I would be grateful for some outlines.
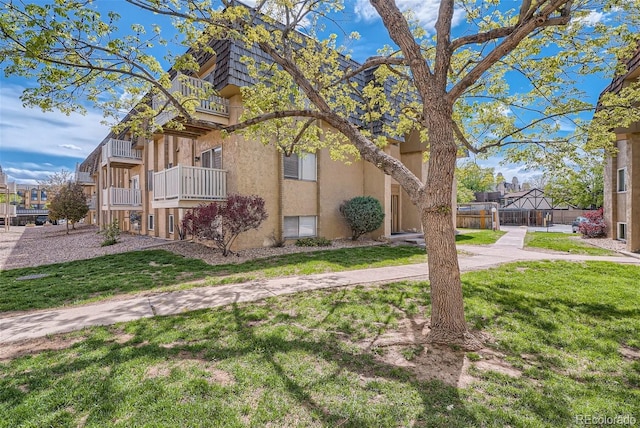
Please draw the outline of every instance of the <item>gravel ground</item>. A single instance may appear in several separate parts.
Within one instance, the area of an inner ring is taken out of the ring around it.
[[[354,241],[348,240],[336,240],[331,247],[299,247],[292,245],[276,248],[259,248],[239,251],[237,255],[223,257],[219,251],[201,244],[188,241],[171,241],[139,235],[124,233],[120,234],[120,242],[114,245],[102,247],[103,237],[95,226],[85,225],[78,225],[66,235],[66,226],[11,227],[10,232],[0,231],[0,269],[9,269],[36,266],[92,258],[104,255],[153,248],[164,249],[191,258],[198,258],[209,264],[239,263],[256,258],[290,253],[316,251],[329,248],[378,245],[383,242],[367,240]]]
[[[626,251],[626,244],[621,241],[611,239],[607,238],[593,238],[585,239],[578,235],[573,238],[579,240],[585,243],[605,249],[611,250],[617,252]]]

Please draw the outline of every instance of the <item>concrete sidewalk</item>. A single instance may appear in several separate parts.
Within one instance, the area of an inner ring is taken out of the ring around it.
[[[427,279],[428,271],[426,264],[408,265],[303,276],[259,280],[241,284],[195,288],[188,290],[153,294],[127,299],[116,299],[100,303],[53,310],[34,311],[25,314],[0,318],[0,344],[36,338],[54,334],[78,330],[91,326],[106,325],[159,315],[171,315],[199,309],[223,306],[236,302],[254,301],[273,296],[296,293],[302,291],[361,284]],[[640,265],[640,259],[632,257],[601,257],[544,253],[522,250],[527,228],[511,227],[502,229],[508,232],[492,246],[457,246],[466,254],[458,256],[461,272],[484,269],[515,261],[554,260],[580,261],[597,260]]]

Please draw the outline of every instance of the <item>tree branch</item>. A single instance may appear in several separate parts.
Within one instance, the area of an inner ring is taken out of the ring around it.
[[[492,40],[506,37],[512,33],[515,30],[516,26],[511,26],[509,27],[504,27],[493,29],[487,32],[470,35],[461,37],[452,41],[451,46],[451,50],[454,51],[461,47],[465,45],[472,44],[481,44]]]
[[[473,146],[464,135],[456,121],[452,121],[455,136],[468,150],[477,155],[480,151]]]
[[[391,37],[404,53],[406,63],[411,69],[418,92],[423,96],[429,93],[429,87],[432,83],[434,76],[427,63],[422,55],[421,48],[414,38],[407,22],[403,14],[398,8],[393,0],[369,0],[380,16]],[[428,104],[428,99],[422,101]]]
[[[335,85],[339,82],[347,80],[357,75],[366,70],[382,65],[406,65],[406,62],[404,58],[396,58],[388,57],[376,56],[369,58],[359,67],[347,73],[339,79],[331,83],[329,86]]]
[[[508,36],[482,60],[465,76],[450,90],[447,96],[451,104],[469,87],[474,83],[489,69],[497,62],[506,55],[513,51],[520,43],[524,39],[537,28],[545,26],[548,21],[552,25],[563,25],[569,22],[570,18],[570,14],[562,7],[571,1],[565,0],[551,0],[553,1],[544,2],[539,6],[544,6],[537,15],[530,11],[527,16],[531,15],[531,17],[524,21]],[[562,8],[564,15],[550,20],[550,16]]]
[[[454,4],[453,0],[441,0],[438,16],[435,27],[436,31],[436,50],[434,70],[435,83],[438,90],[445,93],[448,81],[448,73],[451,62],[451,56],[452,52],[450,40],[451,32],[451,27],[454,10]]]

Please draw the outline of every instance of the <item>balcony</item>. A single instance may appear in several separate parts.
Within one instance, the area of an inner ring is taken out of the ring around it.
[[[110,187],[107,189],[102,189],[102,209],[128,209],[134,207],[139,207],[142,205],[141,198],[141,190],[139,189]]]
[[[77,171],[76,170],[75,177],[76,183],[83,185],[91,185],[95,184],[95,183],[92,176],[91,176],[89,172]]]
[[[112,138],[107,141],[107,143],[102,146],[102,165],[104,166],[108,164],[115,167],[119,167],[130,168],[136,165],[142,164],[142,150],[132,148],[132,142],[130,141],[114,139]]]
[[[178,165],[172,168],[154,173],[153,184],[153,208],[186,208],[196,206],[200,203],[226,199],[226,171],[218,169],[195,167]]]
[[[183,103],[190,101],[195,102],[196,117],[206,120],[210,120],[225,124],[228,122],[229,112],[229,101],[221,97],[210,94],[212,87],[210,83],[200,79],[183,75],[178,75],[172,81],[172,85],[169,91],[176,96]],[[170,106],[166,106],[167,110],[162,112],[156,117],[155,123],[158,127],[163,125],[179,116],[178,112]],[[152,104],[152,108],[157,111],[163,109],[166,99],[161,95],[153,97]],[[187,129],[185,132],[199,132]]]

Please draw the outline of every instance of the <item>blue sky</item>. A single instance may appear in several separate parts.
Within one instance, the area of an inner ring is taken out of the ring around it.
[[[109,132],[109,127],[103,124],[102,112],[90,109],[86,115],[75,114],[67,115],[57,112],[44,113],[37,109],[24,108],[19,98],[23,89],[36,83],[15,77],[7,78],[3,75],[0,85],[0,165],[13,182],[33,184],[62,169],[74,171],[75,165],[87,156]],[[354,59],[361,60],[375,54],[375,50],[388,42],[386,31],[367,0],[346,0],[345,20],[340,23],[346,32],[358,31],[362,38],[352,47]],[[95,4],[103,14],[109,10],[117,11],[123,16],[120,27],[127,23],[139,23],[146,26],[155,23],[161,23],[162,19],[147,12],[136,12],[122,0],[97,0]],[[439,2],[435,0],[396,0],[400,8],[413,10],[417,19],[428,29],[433,29]],[[498,165],[500,158],[478,161],[483,166],[493,166],[510,181],[513,176],[518,176],[521,182],[540,172],[527,171],[516,165]],[[594,100],[608,82],[596,79],[592,84]],[[457,31],[464,31],[464,14],[457,13],[454,22]],[[602,15],[594,11],[589,18],[595,22],[602,19]],[[163,29],[168,30],[167,24],[161,24]]]

